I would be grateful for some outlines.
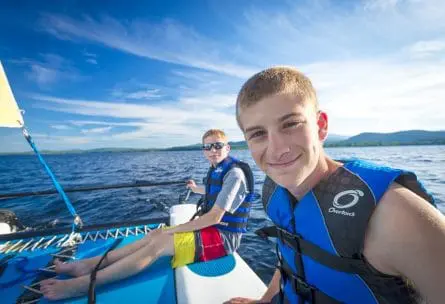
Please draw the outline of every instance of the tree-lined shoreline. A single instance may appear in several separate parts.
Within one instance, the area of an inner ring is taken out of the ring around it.
[[[361,133],[351,137],[336,135],[331,135],[323,146],[330,148],[341,147],[370,147],[393,146],[410,146],[433,145],[445,145],[445,131],[435,131],[413,130],[404,131],[389,133]],[[124,152],[142,152],[165,151],[186,151],[201,150],[201,144],[195,144],[191,145],[164,148],[102,148],[83,150],[79,149],[58,151],[46,150],[41,151],[42,154],[79,154],[83,153]],[[236,142],[229,142],[233,150],[240,150],[247,149],[247,145],[245,141],[238,141]],[[0,155],[22,155],[33,154],[32,150],[24,152],[0,152]]]

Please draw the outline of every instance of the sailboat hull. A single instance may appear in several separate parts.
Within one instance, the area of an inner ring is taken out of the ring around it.
[[[55,256],[63,260],[82,259],[104,254],[115,242],[119,242],[118,248],[140,239],[150,231],[168,224],[176,225],[188,221],[196,209],[195,205],[184,204],[171,207],[170,217],[129,222],[113,223],[83,227],[75,245],[70,245],[69,240],[71,229],[69,228],[22,232],[5,235],[0,235],[0,291],[2,303],[54,303],[42,298],[40,294],[32,290],[40,288],[34,284],[45,278],[54,277],[54,273],[43,270],[52,267]],[[165,304],[176,303],[181,304],[190,303],[195,304],[222,303],[231,298],[239,296],[253,298],[260,298],[266,290],[266,286],[238,254],[236,253],[212,261],[190,264],[172,270],[170,257],[162,258],[140,273],[132,277],[104,286],[97,287],[96,292],[97,303],[154,303]],[[88,303],[85,296],[72,299],[64,300],[56,303]]]

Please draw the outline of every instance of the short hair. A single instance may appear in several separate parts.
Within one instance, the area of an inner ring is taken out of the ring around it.
[[[318,110],[318,104],[316,92],[309,78],[301,72],[293,67],[278,66],[266,69],[254,75],[244,83],[238,95],[236,103],[236,118],[239,126],[241,127],[239,118],[240,114],[240,110],[247,108],[257,103],[263,99],[274,95],[289,94],[300,97],[303,102],[310,102],[314,104],[316,110]]]
[[[206,131],[202,137],[202,142],[204,142],[204,139],[210,136],[213,136],[221,138],[226,142],[227,142],[227,137],[223,130],[217,129],[208,129],[210,130]]]

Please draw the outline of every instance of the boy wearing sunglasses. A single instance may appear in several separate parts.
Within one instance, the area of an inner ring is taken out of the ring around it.
[[[195,193],[203,194],[198,215],[211,218],[212,220],[208,222],[208,227],[196,233],[196,237],[200,240],[200,250],[204,252],[210,248],[215,247],[215,242],[221,244],[221,249],[214,257],[218,257],[235,251],[240,245],[242,233],[247,232],[247,223],[253,198],[253,190],[254,184],[252,172],[249,165],[234,158],[229,156],[230,148],[226,135],[222,130],[214,129],[210,129],[202,136],[202,148],[204,155],[209,162],[210,166],[204,181],[204,186],[197,186],[194,180],[189,180],[186,186]],[[211,242],[205,242],[204,235],[211,235]],[[205,256],[210,257],[206,253]]]
[[[194,181],[189,181],[187,186],[195,192],[204,194],[204,199],[198,218],[177,226],[153,230],[140,240],[123,247],[110,251],[101,264],[96,276],[96,286],[113,282],[136,274],[148,267],[161,256],[172,256],[172,267],[174,268],[198,261],[206,261],[218,258],[233,252],[240,246],[241,236],[246,231],[250,208],[254,192],[254,184],[252,172],[247,164],[229,156],[230,147],[223,131],[219,130],[208,130],[203,137],[203,146],[204,154],[211,164],[206,179],[205,187],[197,187]],[[87,292],[90,281],[90,275],[100,260],[101,256],[64,264],[58,260],[54,261],[56,273],[71,275],[71,279],[64,280],[50,279],[42,281],[40,288],[45,298],[52,300],[56,300],[83,295]]]

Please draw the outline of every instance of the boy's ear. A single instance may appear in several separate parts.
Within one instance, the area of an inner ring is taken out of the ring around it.
[[[317,115],[318,134],[320,141],[324,141],[327,137],[328,133],[328,117],[326,113],[321,111],[319,111]]]

